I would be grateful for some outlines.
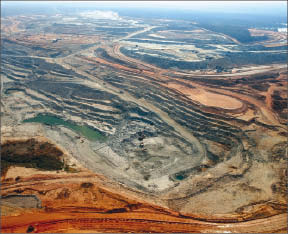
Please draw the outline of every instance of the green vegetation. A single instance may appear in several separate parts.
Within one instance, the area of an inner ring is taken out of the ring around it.
[[[103,142],[108,138],[105,136],[99,131],[90,127],[83,125],[77,125],[68,121],[66,121],[62,119],[55,116],[47,115],[43,115],[41,114],[33,118],[27,119],[23,121],[24,123],[31,122],[43,123],[49,125],[61,125],[70,129],[80,134],[89,140],[94,141],[99,141]]]
[[[35,168],[43,170],[62,170],[64,167],[64,163],[61,157],[63,154],[63,152],[51,144],[46,142],[45,143],[38,142],[32,139],[25,141],[21,141],[11,142],[1,145],[1,175],[5,175],[5,174],[10,166],[21,166],[31,168]]]
[[[62,170],[64,165],[64,163],[59,159],[46,155],[37,156],[21,155],[17,155],[11,154],[13,155],[2,155],[1,158],[1,173],[5,173],[9,167],[13,165],[14,166],[16,165],[31,168],[36,168],[44,170]]]

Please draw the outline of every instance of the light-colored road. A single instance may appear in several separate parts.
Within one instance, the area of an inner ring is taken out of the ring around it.
[[[149,26],[144,29],[139,31],[137,31],[132,33],[128,35],[118,39],[113,40],[113,42],[116,42],[130,38],[138,34],[146,32],[151,30],[152,29],[159,27],[157,26]]]

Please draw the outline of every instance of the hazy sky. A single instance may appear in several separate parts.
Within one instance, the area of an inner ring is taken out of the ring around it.
[[[286,5],[286,1],[179,1],[176,0],[172,1],[97,1],[93,3],[98,4],[112,5],[133,6],[145,6],[147,7],[156,6],[168,8],[172,8],[170,7],[176,8],[180,7],[181,8],[199,8],[204,9],[208,7],[209,8],[222,8],[239,7],[243,8],[252,7],[277,7],[285,7]],[[80,2],[90,2],[91,4],[91,1],[58,1],[61,2],[65,3]]]
[[[105,2],[95,2],[95,4],[112,5],[117,5],[127,7],[142,7],[165,8],[184,9],[189,9],[211,11],[225,11],[246,12],[255,12],[263,10],[265,11],[274,10],[278,10],[283,12],[287,11],[287,1],[120,1],[113,1],[109,2]]]
[[[169,9],[182,10],[180,9],[203,11],[216,12],[223,11],[232,13],[236,12],[243,13],[254,13],[256,14],[261,12],[272,13],[287,14],[287,1],[180,1],[174,0],[176,1],[94,1],[50,1],[52,2],[39,1],[35,2],[31,1],[19,2],[21,4],[37,4],[41,5],[46,4],[55,4],[53,5],[63,4],[76,5],[83,6],[92,4],[94,6],[123,7],[129,8],[132,7],[145,7]],[[17,2],[11,2],[8,4],[17,4]],[[3,2],[7,3],[9,2],[2,1]]]

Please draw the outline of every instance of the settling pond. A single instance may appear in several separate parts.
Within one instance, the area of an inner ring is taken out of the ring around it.
[[[23,121],[23,123],[33,122],[42,123],[44,124],[53,126],[54,125],[60,125],[66,127],[83,136],[87,139],[91,141],[99,141],[104,142],[107,138],[107,136],[105,136],[99,131],[85,125],[78,125],[69,121],[66,121],[58,117],[50,115],[46,115],[40,114],[33,118],[30,118]]]

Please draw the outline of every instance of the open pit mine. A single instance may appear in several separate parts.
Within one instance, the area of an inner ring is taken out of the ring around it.
[[[253,39],[260,35],[267,38],[260,42],[246,43],[230,34],[223,33],[197,22],[156,19],[151,20],[120,17],[116,20],[96,17],[92,13],[67,15],[57,13],[48,17],[40,14],[5,16],[1,18],[1,212],[1,233],[75,233],[120,232],[221,233],[287,233],[287,101],[287,37],[282,33],[249,27]]]

